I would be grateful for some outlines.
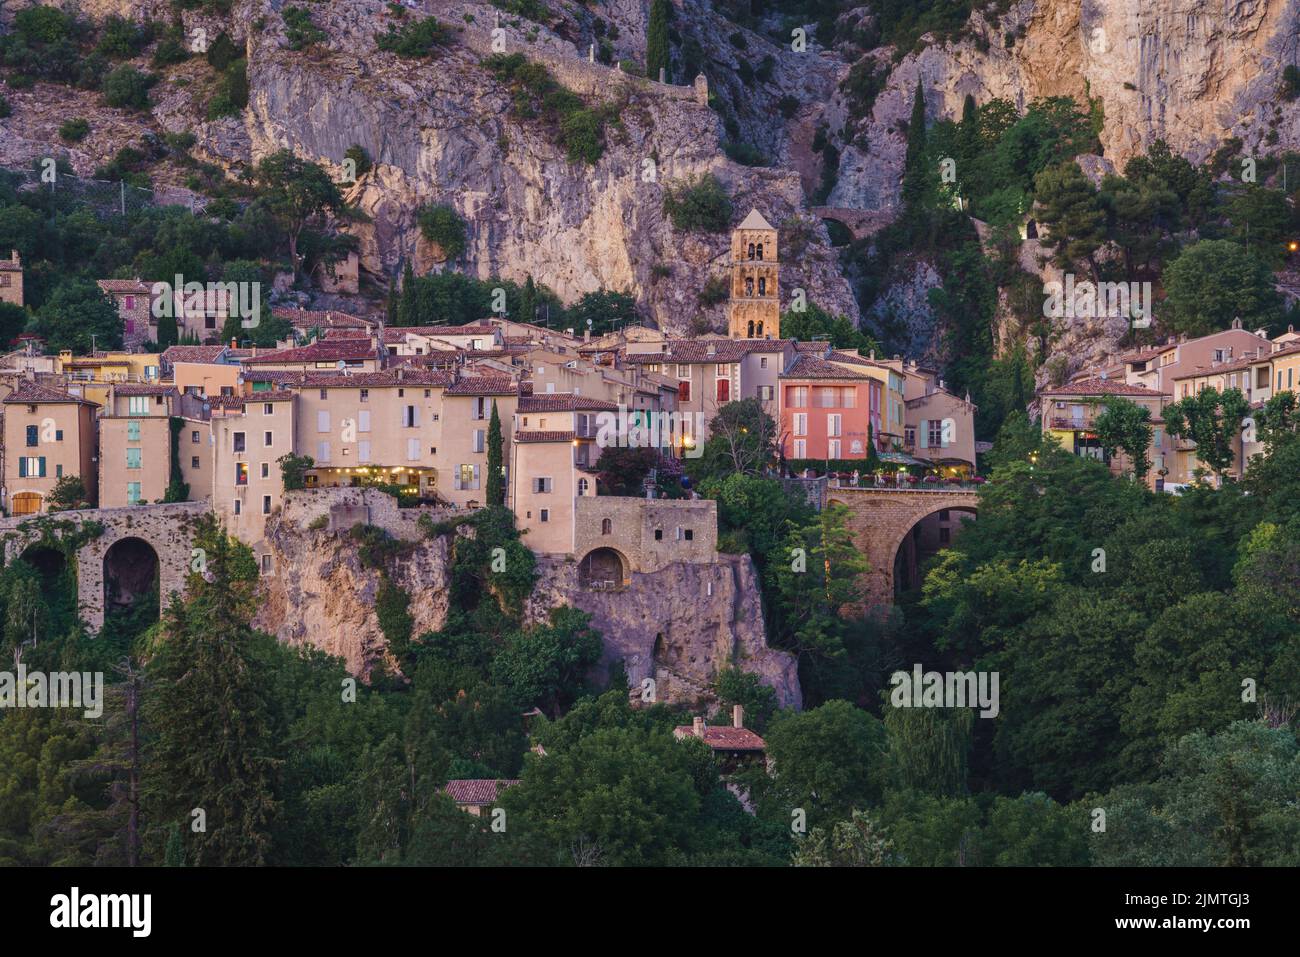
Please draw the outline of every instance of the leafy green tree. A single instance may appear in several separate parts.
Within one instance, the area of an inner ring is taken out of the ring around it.
[[[292,453],[287,453],[276,460],[280,464],[284,492],[299,490],[306,488],[306,473],[314,467],[315,463],[313,458],[309,456],[299,456]]]
[[[1246,327],[1253,328],[1269,325],[1277,319],[1280,311],[1279,299],[1271,273],[1265,264],[1242,246],[1229,240],[1202,240],[1189,246],[1165,269],[1163,277],[1166,295],[1157,314],[1161,322],[1172,331],[1194,337],[1227,328],[1234,318],[1240,318]]]
[[[872,351],[882,351],[877,341],[854,324],[852,320],[842,315],[832,315],[814,303],[808,303],[806,309],[797,312],[787,311],[781,315],[781,334],[785,338],[809,341],[823,339],[834,348],[846,350],[864,355]]]
[[[105,349],[121,348],[122,339],[122,323],[116,307],[93,282],[69,277],[58,283],[50,297],[37,313],[36,328],[52,350],[69,350],[78,355],[90,354],[94,348]]]
[[[601,635],[589,626],[590,616],[574,608],[560,607],[551,610],[549,625],[509,635],[493,661],[493,674],[499,682],[509,689],[521,707],[536,706],[556,717],[572,702],[584,688],[588,671],[597,663],[603,651]]]
[[[641,496],[644,492],[644,484],[650,470],[658,464],[660,457],[658,451],[652,448],[631,448],[620,446],[612,446],[602,450],[600,457],[597,461],[597,474],[598,486],[604,494],[619,496]]]
[[[1232,466],[1243,423],[1250,411],[1249,402],[1239,389],[1226,389],[1221,393],[1213,388],[1207,388],[1195,395],[1189,396],[1165,407],[1163,413],[1167,433],[1196,442],[1196,460],[1208,467],[1220,481]]]
[[[487,458],[486,501],[488,505],[505,505],[505,495],[503,469],[503,441],[501,424],[496,401],[493,400],[487,439]]]
[[[895,862],[893,846],[881,827],[868,814],[854,810],[850,820],[837,822],[826,828],[816,827],[798,841],[790,863],[796,867],[875,867],[886,866]]]
[[[773,770],[773,787],[764,798],[764,812],[789,822],[792,809],[803,808],[810,827],[849,819],[854,811],[878,804],[886,781],[887,741],[884,727],[878,719],[845,701],[836,700],[802,713],[786,712],[776,716],[765,737]]]
[[[308,225],[329,213],[341,215],[346,213],[347,207],[337,186],[321,166],[300,159],[288,150],[281,150],[264,158],[256,167],[255,178],[262,188],[259,199],[277,220],[287,237],[290,258],[296,276],[301,264],[298,252],[299,240]]]
[[[1132,473],[1137,480],[1143,481],[1151,467],[1148,451],[1152,439],[1151,410],[1130,400],[1114,396],[1107,396],[1102,403],[1102,410],[1094,419],[1093,428],[1108,460],[1122,449],[1132,462]]]
[[[528,755],[520,784],[503,793],[500,803],[506,810],[512,855],[517,860],[544,863],[599,863],[616,866],[663,865],[677,860],[696,846],[696,826],[702,803],[694,761],[712,762],[702,741],[675,741],[666,730],[607,726],[582,735],[572,746],[550,750],[545,758]]]
[[[768,467],[775,453],[776,437],[776,424],[757,398],[748,398],[729,402],[721,406],[710,421],[710,436],[697,457],[684,459],[686,471],[697,483],[711,477],[722,478],[731,474],[757,475]]]
[[[193,808],[203,809],[206,830],[186,832],[187,858],[199,865],[257,865],[263,863],[270,845],[269,831],[275,812],[274,784],[276,767],[268,734],[269,707],[267,682],[253,663],[253,632],[250,626],[258,575],[252,551],[231,538],[211,519],[205,519],[195,540],[204,557],[205,572],[189,574],[185,599],[173,598],[148,671],[151,693],[145,702],[145,720],[151,734],[144,784],[144,796],[150,819],[160,828],[179,819],[189,825]]]
[[[578,334],[588,330],[594,335],[599,335],[619,329],[624,329],[639,322],[635,297],[631,294],[600,289],[593,292],[584,293],[567,311],[567,321],[571,323]]]
[[[883,719],[889,742],[891,784],[898,787],[946,797],[958,797],[967,793],[967,774],[972,741],[973,709],[906,708],[885,707]]]
[[[143,73],[131,66],[124,64],[111,71],[103,80],[103,90],[107,104],[112,107],[146,110],[149,105],[148,92],[157,78]]]
[[[1106,831],[1087,832],[1093,859],[1100,866],[1296,866],[1300,823],[1294,811],[1294,795],[1300,786],[1300,762],[1295,735],[1287,728],[1271,728],[1259,721],[1240,721],[1215,735],[1197,730],[1170,746],[1153,783],[1121,785],[1104,796],[1090,798],[1085,804],[1103,807],[1107,811]]]

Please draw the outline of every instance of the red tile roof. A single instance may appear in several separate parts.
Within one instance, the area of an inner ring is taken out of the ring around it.
[[[321,340],[304,347],[279,350],[241,359],[244,365],[262,364],[290,364],[373,359],[378,358],[376,350],[370,339],[366,338],[349,338]]]
[[[339,311],[315,311],[282,307],[278,307],[271,310],[274,317],[287,320],[297,328],[304,329],[318,327],[327,332],[337,330],[350,329],[364,331],[377,324],[377,321]]]
[[[518,443],[548,443],[569,442],[574,440],[576,434],[572,431],[549,431],[519,431],[515,433],[514,441]]]
[[[495,802],[502,791],[519,783],[519,779],[457,779],[448,781],[442,790],[458,804],[484,806]]]
[[[702,740],[712,749],[724,751],[764,751],[766,746],[764,739],[748,728],[737,728],[727,725],[705,726]],[[693,726],[676,726],[675,736],[680,739],[696,737]]]
[[[221,345],[202,346],[186,345],[173,345],[164,350],[161,356],[161,361],[165,364],[173,364],[179,362],[207,364],[217,364],[219,359],[227,352],[229,346]]]
[[[127,280],[110,279],[106,280],[97,280],[97,284],[105,293],[124,295],[128,294],[141,295],[150,295],[152,291],[150,286],[137,279]]]
[[[1116,379],[1090,379],[1042,390],[1039,394],[1045,396],[1079,396],[1110,395],[1149,397],[1167,396],[1171,394],[1128,384]]]
[[[848,369],[809,353],[798,355],[786,370],[780,374],[780,379],[867,380],[873,379],[866,373]]]
[[[4,404],[37,404],[70,403],[83,404],[97,406],[98,404],[60,389],[45,386],[29,381],[23,381],[4,399]]]
[[[115,395],[123,396],[178,395],[177,389],[173,385],[157,384],[143,384],[126,383],[122,384],[114,384],[112,388]]]
[[[618,405],[609,401],[587,396],[575,395],[571,393],[546,393],[521,396],[518,406],[518,412],[567,411],[618,411]]]
[[[518,387],[515,381],[507,376],[484,376],[461,379],[447,389],[447,395],[512,395],[517,394]]]
[[[628,353],[625,361],[635,364],[677,362],[682,364],[701,363],[730,363],[740,361],[752,352],[782,352],[790,343],[786,340],[748,339],[683,339],[666,341],[662,353]]]

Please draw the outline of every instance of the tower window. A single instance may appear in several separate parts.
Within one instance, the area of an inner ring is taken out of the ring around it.
[[[757,253],[756,258],[761,261],[764,257],[763,251],[763,247],[762,243],[758,243],[756,249]]]

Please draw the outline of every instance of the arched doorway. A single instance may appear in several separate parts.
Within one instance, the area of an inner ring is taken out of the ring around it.
[[[976,509],[972,507],[946,507],[931,511],[914,522],[896,546],[893,557],[893,586],[895,595],[917,588],[922,584],[921,571],[926,561],[953,542],[966,522],[976,520]]]
[[[43,587],[48,588],[52,587],[63,574],[67,566],[67,558],[62,550],[39,544],[31,546],[24,550],[20,556],[21,560],[33,566],[41,576]]]
[[[581,586],[596,589],[612,589],[621,587],[626,584],[628,564],[622,555],[614,549],[601,546],[586,555],[579,564],[579,578]]]
[[[156,605],[158,594],[159,559],[156,551],[147,541],[136,537],[125,537],[113,543],[105,553],[103,561],[104,611],[106,616],[132,607],[142,600],[151,600]]]

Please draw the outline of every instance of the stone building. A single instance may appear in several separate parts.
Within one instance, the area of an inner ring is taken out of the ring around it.
[[[115,304],[123,324],[123,347],[129,352],[139,351],[146,342],[157,342],[157,320],[152,313],[152,295],[150,287],[137,278],[132,280],[98,280],[97,285]]]
[[[732,235],[729,319],[729,334],[732,339],[780,338],[779,258],[776,231],[757,210],[752,210]]]
[[[14,248],[8,260],[0,259],[0,301],[19,306],[24,304],[23,291],[23,269],[18,251]]]
[[[172,437],[170,417],[176,393],[172,386],[157,384],[116,384],[110,387],[108,399],[99,417],[99,503],[102,508],[129,506],[161,501],[165,496],[170,479]]]
[[[95,501],[97,490],[95,404],[71,393],[24,380],[4,400],[4,481],[3,500],[9,515],[41,514],[47,510],[47,497],[61,477],[78,476],[83,480],[89,501]]]

